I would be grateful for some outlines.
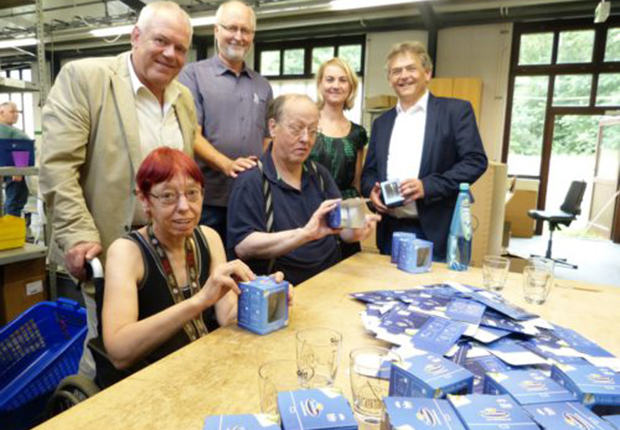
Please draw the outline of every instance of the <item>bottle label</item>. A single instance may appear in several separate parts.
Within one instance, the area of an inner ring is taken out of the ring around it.
[[[461,221],[461,228],[463,233],[463,237],[467,240],[471,240],[472,236],[471,217],[471,213],[470,204],[468,199],[464,199],[461,204],[461,215],[460,213]]]

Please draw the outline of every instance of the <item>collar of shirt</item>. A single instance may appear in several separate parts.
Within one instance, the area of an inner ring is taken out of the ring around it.
[[[400,101],[398,101],[396,108],[397,115],[404,114],[411,115],[419,111],[427,112],[429,93],[428,89],[424,94],[418,101],[418,102],[406,110],[403,109]]]
[[[272,149],[271,144],[266,152],[260,158],[263,164],[264,173],[268,180],[272,183],[282,188],[288,189],[299,192],[300,191],[292,187],[283,180],[278,171],[273,160]],[[310,178],[305,161],[302,166],[302,173],[301,188],[303,189],[308,182]]]
[[[141,82],[136,73],[131,60],[132,55],[128,55],[128,66],[130,77],[131,84],[134,95],[137,99],[141,90],[144,92],[145,90],[151,97],[155,98],[154,94]],[[176,86],[172,85],[168,85],[164,93],[164,104],[162,110],[165,116],[168,111],[171,107],[177,100],[180,95],[180,91]]]
[[[236,76],[236,73],[226,66],[221,59],[217,53],[214,57],[215,59],[215,63],[216,75],[220,76],[227,73],[230,73]],[[253,78],[249,72],[244,61],[240,75],[245,75],[250,78]]]

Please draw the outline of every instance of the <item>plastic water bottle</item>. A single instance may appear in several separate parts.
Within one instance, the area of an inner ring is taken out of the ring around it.
[[[467,270],[471,259],[471,251],[472,235],[470,202],[469,191],[469,185],[466,183],[461,183],[459,189],[459,193],[452,220],[447,245],[447,262],[449,270],[463,271]]]

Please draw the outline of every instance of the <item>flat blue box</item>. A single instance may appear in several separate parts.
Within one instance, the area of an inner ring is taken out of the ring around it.
[[[611,415],[620,413],[620,375],[608,368],[598,367],[592,365],[562,364],[557,364],[552,367],[551,372],[551,377],[567,389],[577,396],[579,401],[599,415]]]
[[[455,411],[447,400],[404,397],[387,397],[384,399],[385,411],[385,430],[423,430],[427,429],[440,430],[466,430]]]
[[[220,415],[210,416],[205,419],[203,430],[282,430],[277,420],[274,416],[262,414],[242,414],[240,415]]]
[[[583,429],[590,430],[615,430],[614,427],[585,407],[582,404],[574,402],[568,402],[564,403],[551,403],[526,406],[524,408],[537,423],[545,430],[579,430]]]
[[[241,291],[238,303],[238,326],[250,331],[263,335],[277,330],[283,328],[288,325],[288,293],[289,283],[285,281],[278,283],[272,278],[267,276],[259,276],[252,281],[238,284]]]
[[[558,383],[538,370],[533,369],[531,370],[514,370],[503,372],[488,372],[485,379],[485,394],[505,394],[509,395],[519,404],[523,406],[541,403],[566,402],[577,402],[576,396]]]
[[[510,396],[504,395],[489,395],[471,394],[473,395],[457,396],[449,395],[448,399],[453,407],[468,430],[540,430],[539,428],[529,416]]]
[[[393,363],[391,367],[389,395],[397,397],[411,397],[442,398],[449,394],[470,394],[473,388],[474,375],[466,369],[453,362],[435,354],[427,353],[423,355],[411,357],[399,364]]]
[[[278,392],[278,408],[284,430],[357,430],[358,426],[348,402],[343,395],[332,389],[310,389],[306,390],[286,391]]]

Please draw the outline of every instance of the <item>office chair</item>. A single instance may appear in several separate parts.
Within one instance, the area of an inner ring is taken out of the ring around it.
[[[564,265],[577,270],[578,266],[567,262],[566,259],[556,259],[552,258],[553,234],[555,230],[559,230],[563,226],[569,226],[577,217],[581,212],[581,204],[585,193],[586,185],[586,181],[573,181],[570,186],[564,201],[559,210],[553,211],[529,210],[527,215],[531,218],[548,222],[549,224],[550,233],[545,258],[553,260],[557,264]]]

